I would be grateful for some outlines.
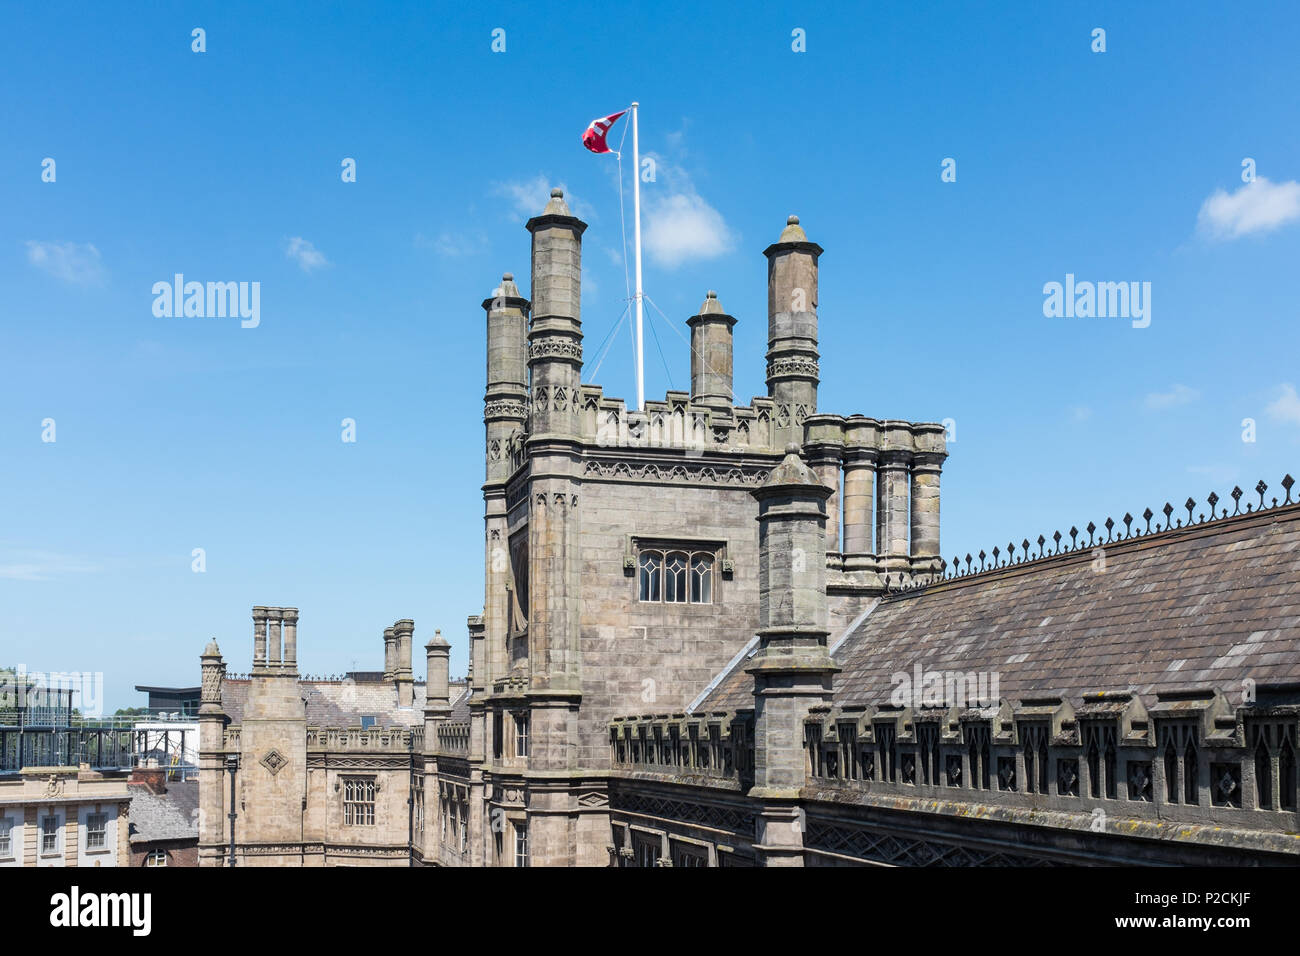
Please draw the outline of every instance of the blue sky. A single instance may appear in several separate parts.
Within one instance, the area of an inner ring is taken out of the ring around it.
[[[944,556],[1266,480],[1300,469],[1300,415],[1296,281],[1300,276],[1300,13],[1293,4],[1039,4],[894,5],[851,12],[840,5],[749,4],[707,11],[679,3],[632,11],[593,5],[310,4],[297,10],[232,4],[8,5],[0,17],[0,539],[0,664],[105,673],[108,707],[142,703],[134,683],[197,684],[197,654],[214,635],[236,671],[249,666],[253,604],[300,606],[300,661],[309,673],[381,667],[383,626],[414,617],[420,646],[437,626],[453,643],[453,672],[465,672],[465,616],[481,611],[483,300],[505,269],[526,280],[529,245],[522,223],[560,183],[587,222],[583,328],[593,347],[615,326],[626,299],[614,159],[585,153],[578,140],[589,120],[640,100],[642,152],[657,159],[657,181],[646,185],[646,290],[681,333],[710,287],[736,317],[736,397],[764,394],[765,248],[794,212],[824,252],[820,285],[821,410],[957,423],[943,482]],[[151,287],[179,272],[196,281],[259,281],[261,320],[155,318]],[[1151,320],[1045,317],[1043,285],[1081,280],[1151,282]],[[654,317],[647,333],[647,396],[689,386],[689,351],[667,324]],[[626,328],[598,374],[607,394],[634,397]],[[357,182],[340,181],[343,158],[356,159]],[[340,441],[342,419],[356,420],[357,442]],[[191,52],[193,27],[206,30],[206,53]],[[506,30],[506,52],[491,52],[494,28]],[[191,571],[193,548],[205,549],[206,572]],[[947,157],[957,160],[955,183],[939,177]],[[806,53],[791,50],[794,28],[806,31]],[[1243,158],[1255,160],[1256,182],[1242,182]],[[1096,27],[1106,29],[1106,52],[1091,51]],[[1242,419],[1256,420],[1255,442],[1242,441]],[[43,420],[55,419],[56,442],[42,442]],[[55,159],[55,182],[41,181],[44,158]]]

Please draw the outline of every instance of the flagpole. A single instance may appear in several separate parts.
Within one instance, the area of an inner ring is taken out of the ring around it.
[[[636,386],[637,410],[642,412],[644,405],[643,318],[642,267],[641,247],[639,151],[638,130],[638,103],[634,101],[631,105],[634,162],[633,166],[634,184],[635,277],[636,337]]]

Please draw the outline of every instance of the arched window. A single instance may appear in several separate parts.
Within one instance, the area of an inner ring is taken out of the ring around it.
[[[667,551],[652,549],[640,550],[637,561],[638,575],[638,601],[645,602],[712,604],[714,597],[714,571],[717,559],[714,552],[677,550]]]
[[[640,572],[639,601],[661,601],[663,557],[662,552],[652,551],[643,551],[640,556],[639,566]]]
[[[696,553],[691,560],[691,602],[707,604],[712,602],[712,581],[713,559],[712,555],[704,553]]]
[[[664,601],[672,603],[686,603],[688,599],[687,580],[688,555],[683,552],[671,552],[666,555],[664,567]]]

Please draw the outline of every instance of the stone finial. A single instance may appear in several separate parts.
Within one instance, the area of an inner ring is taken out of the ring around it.
[[[719,314],[725,314],[725,313],[717,297],[717,293],[713,290],[709,290],[706,294],[706,298],[699,311],[700,315]]]
[[[564,191],[558,187],[551,189],[550,198],[543,212],[543,215],[558,215],[567,217],[572,215],[568,206],[564,199]]]
[[[202,655],[203,658],[215,658],[220,659],[222,655],[219,647],[215,638],[209,641]]]
[[[779,243],[798,242],[807,242],[807,235],[799,224],[799,217],[795,215],[790,215],[787,219],[787,225],[783,230],[778,241]]]
[[[824,493],[824,497],[828,497],[833,492],[822,484],[817,475],[801,458],[801,445],[796,442],[791,442],[786,445],[784,458],[769,474],[764,482],[754,493],[772,490],[798,488],[803,486],[814,487]]]
[[[501,283],[493,292],[492,297],[488,304],[489,308],[498,299],[518,299],[522,298],[512,272],[507,272],[503,274]]]

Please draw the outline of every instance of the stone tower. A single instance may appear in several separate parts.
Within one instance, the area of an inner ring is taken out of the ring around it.
[[[539,779],[576,770],[577,712],[581,702],[582,678],[580,667],[581,551],[579,542],[582,441],[579,412],[582,341],[580,305],[582,235],[587,225],[571,214],[560,189],[554,189],[544,212],[526,223],[532,238],[532,313],[528,339],[531,398],[527,450],[530,466],[528,549],[530,557],[527,618],[528,710],[533,742],[528,755],[528,770],[539,775],[534,806],[541,813],[530,816],[528,837],[532,854],[557,863],[573,859],[575,840],[572,799],[567,787]]]
[[[767,383],[769,396],[775,401],[777,442],[802,442],[804,420],[817,412],[818,366],[818,260],[823,250],[818,244],[809,241],[796,216],[790,216],[779,240],[763,251],[768,260],[768,322]]]
[[[759,559],[758,652],[745,671],[754,677],[755,737],[754,786],[749,795],[761,801],[756,847],[763,853],[765,865],[802,865],[802,831],[797,800],[805,779],[805,757],[800,729],[812,705],[830,702],[832,676],[840,669],[829,656],[825,551],[826,501],[832,493],[801,459],[798,444],[788,445],[785,458],[753,494],[759,505]]]
[[[265,865],[296,862],[303,835],[303,803],[306,791],[306,710],[299,690],[296,651],[297,608],[254,607],[254,658],[241,729],[237,790],[240,806],[237,843],[282,845],[291,856],[281,861],[272,855],[258,861]]]

